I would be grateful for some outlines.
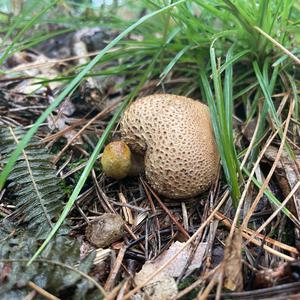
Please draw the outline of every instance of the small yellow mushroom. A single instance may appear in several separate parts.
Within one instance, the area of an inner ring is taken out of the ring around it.
[[[105,147],[101,160],[102,168],[104,173],[108,176],[114,178],[118,180],[127,177],[129,173],[131,167],[131,163],[132,155],[130,150],[127,144],[121,141],[112,142]]]

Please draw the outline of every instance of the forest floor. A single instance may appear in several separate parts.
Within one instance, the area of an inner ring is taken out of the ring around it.
[[[296,1],[177,1],[142,1],[138,4],[130,1],[98,6],[91,1],[30,1],[0,4],[0,66],[0,299],[295,299],[300,298],[300,138],[299,101],[300,88],[299,31],[300,6]],[[157,194],[147,182],[143,173],[117,181],[103,174],[100,162],[104,146],[111,141],[120,139],[119,118],[130,103],[141,97],[158,93],[168,93],[199,99],[209,106],[220,159],[217,179],[208,191],[192,198],[174,201]]]

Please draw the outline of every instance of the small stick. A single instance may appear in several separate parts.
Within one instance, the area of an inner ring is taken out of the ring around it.
[[[28,282],[28,286],[34,290],[42,296],[49,300],[59,300],[61,299],[53,295],[47,291],[35,284],[34,282],[30,281]]]
[[[122,208],[124,215],[126,221],[131,225],[135,224],[134,223],[134,221],[132,213],[130,208],[125,206],[122,207]],[[121,192],[117,195],[119,195],[119,198],[121,203],[126,205],[127,203],[126,199],[123,193]]]
[[[260,247],[261,247],[268,252],[272,254],[285,260],[290,262],[295,261],[295,258],[292,257],[288,255],[282,253],[268,246],[263,244],[261,241],[254,239],[250,242],[252,243]],[[241,235],[245,236],[243,235],[245,234],[246,239],[250,240],[251,236],[249,234],[245,233]]]
[[[115,262],[111,270],[107,280],[105,284],[104,289],[107,291],[111,289],[114,284],[116,277],[119,271],[125,254],[127,247],[125,246],[123,246],[120,250],[117,257]]]
[[[296,260],[292,257],[282,253],[268,246],[263,244],[260,240],[252,239],[251,242],[257,246],[261,247],[268,252],[281,258],[287,261],[294,261]],[[231,223],[225,221],[225,219],[221,218],[220,221],[227,227],[232,231],[232,227],[233,227]],[[251,236],[252,235],[244,231],[242,231],[242,235],[245,239],[249,240]],[[219,216],[215,215],[216,218],[219,218],[217,217]],[[249,228],[248,230],[250,230]],[[267,241],[267,238],[266,239]]]
[[[101,188],[99,183],[97,179],[96,173],[93,167],[91,174],[92,172],[92,178],[95,185],[95,187],[96,193],[98,197],[98,199],[102,207],[106,213],[115,213],[115,212],[112,206],[108,200],[106,195]]]
[[[257,234],[256,237],[284,250],[294,254],[299,255],[299,254],[298,250],[294,247],[290,246],[278,241],[271,238],[258,233]],[[217,212],[215,216],[215,217],[223,223],[227,228],[231,228],[232,225],[231,224],[229,219],[221,213]],[[244,233],[251,236],[257,233],[254,230],[247,228],[243,228],[243,232],[242,235]],[[251,240],[248,240],[247,243],[251,242]]]
[[[280,129],[278,128],[274,134],[272,135],[264,146],[260,153],[260,154],[255,163],[250,174],[247,182],[244,188],[244,190],[239,201],[238,207],[237,207],[234,220],[233,221],[234,226],[233,226],[231,232],[230,230],[230,235],[232,238],[234,231],[233,233],[233,228],[237,227],[235,225],[237,224],[241,209],[247,194],[249,188],[252,182],[252,179],[257,168],[267,149],[271,143],[278,133]]]
[[[82,119],[72,122],[72,124],[57,132],[52,134],[45,137],[41,140],[41,143],[47,143],[60,137],[67,132],[72,130],[78,126],[80,126],[86,122],[86,121],[83,117]]]
[[[106,212],[109,212],[117,214],[116,210],[113,207],[109,202],[106,195],[105,194],[100,187],[100,186],[96,178],[95,172],[94,169],[92,171],[94,182],[96,186],[96,189],[99,199],[104,199],[101,202],[102,206],[105,202],[105,206],[103,206],[104,210],[106,206]],[[138,240],[138,238],[135,234],[131,229],[127,223],[124,223],[125,230],[127,231],[134,240]],[[144,250],[144,248],[142,244],[140,244],[141,249]]]
[[[199,294],[198,294],[196,299],[199,300],[205,300],[207,299],[209,294],[216,284],[218,283],[217,274],[215,273],[213,277],[202,293],[200,290]]]
[[[236,226],[241,210],[243,204],[247,194],[249,188],[252,182],[252,179],[254,175],[255,171],[259,164],[264,154],[274,138],[275,138],[281,128],[282,127],[278,128],[277,128],[276,132],[271,136],[261,151],[259,156],[256,161],[249,176],[248,180],[246,184],[243,192],[240,198],[233,222],[234,227],[233,225],[232,227],[229,235],[229,239],[233,238],[234,229]],[[245,157],[240,167],[240,171],[242,168],[246,161],[246,157]],[[256,135],[257,133],[258,128],[258,124],[257,123],[254,134]],[[250,146],[252,147],[251,143],[254,142],[255,138],[253,137],[251,141]],[[246,156],[250,154],[249,147]],[[280,125],[283,126],[284,122]]]
[[[278,42],[265,32],[263,30],[256,26],[253,27],[258,31],[264,36],[272,42],[273,44],[279,48],[291,58],[297,63],[300,64],[300,59],[291,52]]]
[[[110,292],[104,299],[105,300],[117,300],[117,298],[115,298],[119,295],[118,294],[122,288],[122,284],[124,283],[120,282],[118,285],[113,288]]]
[[[258,234],[256,237],[267,242],[272,244],[275,246],[294,254],[299,255],[299,254],[298,250],[294,247],[290,246],[275,240],[269,237],[265,236],[261,234]],[[218,212],[216,215],[216,218],[220,220],[226,227],[231,228],[232,225],[229,220],[225,216]],[[248,239],[248,236],[250,236],[255,233],[255,231],[248,228],[243,228],[243,234],[244,232]]]
[[[116,300],[122,300],[125,293],[126,292],[127,292],[130,280],[129,278],[126,278],[124,284],[122,281],[122,284],[118,294],[116,298]],[[105,300],[107,300],[106,298]]]
[[[188,215],[186,206],[185,202],[181,202],[182,211],[183,221],[184,227],[187,232],[188,232],[189,227],[188,220]]]

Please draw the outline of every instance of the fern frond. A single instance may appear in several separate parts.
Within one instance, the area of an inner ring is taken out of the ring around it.
[[[4,280],[0,280],[0,299],[25,299],[28,294],[32,291],[28,286],[28,282],[38,282],[39,286],[43,288],[62,299],[73,299],[103,299],[102,292],[93,290],[94,284],[87,280],[82,274],[87,274],[92,268],[96,253],[92,252],[82,259],[80,257],[80,242],[67,236],[60,235],[51,241],[42,256],[29,267],[25,266],[39,246],[39,241],[28,233],[24,228],[19,228],[13,223],[6,220],[1,223],[0,230],[0,273]],[[96,292],[96,296],[92,297],[92,292]]]
[[[10,182],[8,186],[13,192],[16,200],[16,209],[12,217],[21,217],[21,222],[28,223],[28,229],[33,230],[37,237],[41,238],[50,231],[53,226],[53,221],[59,214],[63,207],[63,193],[59,186],[59,180],[55,173],[55,166],[51,163],[52,157],[47,151],[40,146],[39,140],[35,137],[31,142],[23,151],[9,177]],[[15,150],[24,133],[23,128],[0,127],[0,164],[5,164],[13,151]]]

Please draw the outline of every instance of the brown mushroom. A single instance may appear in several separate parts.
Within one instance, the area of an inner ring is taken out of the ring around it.
[[[178,199],[192,197],[208,189],[216,178],[219,158],[210,119],[209,111],[207,106],[199,102],[186,97],[167,94],[156,94],[149,96],[140,98],[129,106],[121,120],[121,131],[122,139],[129,147],[133,152],[144,156],[145,174],[147,180],[154,190],[163,195],[169,198]],[[104,172],[110,174],[103,168]]]

